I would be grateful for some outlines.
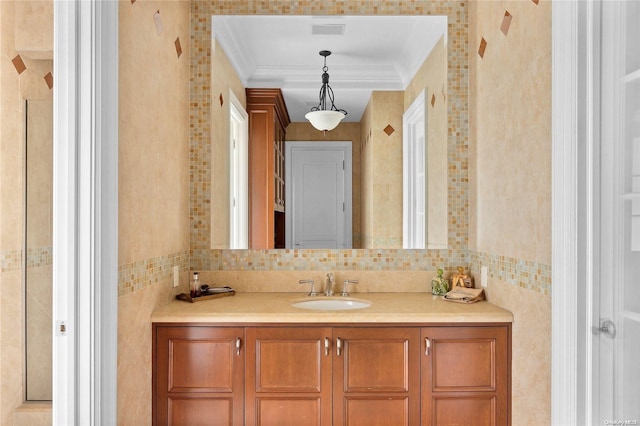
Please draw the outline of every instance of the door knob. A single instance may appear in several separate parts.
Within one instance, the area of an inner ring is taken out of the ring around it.
[[[597,335],[602,333],[611,338],[612,339],[616,337],[616,328],[614,323],[610,320],[606,319],[607,320],[601,320],[599,326],[592,326],[592,330],[593,334]]]

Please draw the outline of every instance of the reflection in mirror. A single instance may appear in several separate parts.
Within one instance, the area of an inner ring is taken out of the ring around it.
[[[275,88],[281,90],[291,123],[285,128],[285,141],[349,141],[352,146],[352,248],[447,248],[447,222],[447,16],[297,16],[215,15],[212,22],[212,93],[220,107],[212,109],[211,120],[222,125],[212,126],[211,165],[212,211],[211,248],[230,248],[229,237],[231,230],[228,215],[234,200],[229,197],[228,132],[230,110],[222,95],[232,92],[246,108],[246,88]],[[403,195],[406,191],[403,184],[403,146],[404,134],[403,115],[419,95],[425,95],[422,199],[424,203],[422,225],[411,228],[422,234],[414,237],[421,245],[408,244],[403,233]],[[337,103],[350,113],[337,128],[329,132],[318,132],[303,117],[316,104],[321,83],[318,68],[318,51],[332,50],[331,83]],[[278,219],[291,213],[295,200],[274,200],[273,216]],[[264,191],[249,187],[249,205],[255,197],[264,197]],[[277,225],[279,220],[249,217],[250,224],[257,220]],[[273,156],[266,159],[267,166],[276,169]],[[280,230],[266,229],[266,235],[280,235]],[[285,189],[296,182],[284,182]],[[263,248],[279,247],[275,242]],[[252,138],[250,118],[249,147]]]
[[[53,131],[53,108],[52,99],[46,100],[28,100],[25,104],[26,113],[25,138],[25,206],[24,269],[26,324],[25,346],[26,350],[26,400],[31,401],[50,401],[52,397],[52,221]]]

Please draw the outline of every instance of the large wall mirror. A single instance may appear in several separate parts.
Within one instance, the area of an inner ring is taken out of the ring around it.
[[[281,88],[291,122],[286,129],[286,143],[351,143],[351,188],[347,191],[351,196],[349,247],[298,246],[292,241],[288,248],[405,248],[438,249],[447,248],[448,239],[447,150],[448,129],[447,84],[447,16],[378,16],[214,15],[212,19],[212,102],[211,169],[211,248],[230,249],[230,224],[234,201],[230,194],[229,158],[231,158],[229,98],[231,93],[246,106],[245,88]],[[322,49],[332,51],[326,62],[337,107],[349,112],[344,120],[334,131],[322,132],[314,129],[303,116],[317,104],[324,62],[319,53]],[[285,215],[292,215],[294,200],[285,200]],[[285,184],[289,189],[299,181],[289,179]],[[422,99],[422,110],[414,104]]]

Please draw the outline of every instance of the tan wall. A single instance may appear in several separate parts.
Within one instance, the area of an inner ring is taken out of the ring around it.
[[[360,148],[360,123],[348,122],[342,122],[338,127],[331,131],[324,133],[317,130],[307,122],[294,122],[289,125],[286,130],[286,141],[352,141],[352,238],[353,248],[361,248],[361,238],[360,177],[361,171]]]
[[[448,126],[446,85],[447,81],[447,46],[443,37],[436,44],[428,57],[417,72],[405,90],[404,103],[404,112],[411,105],[419,94],[426,89],[426,133],[427,147],[426,154],[427,176],[426,186],[427,216],[427,248],[446,248],[448,244],[448,217],[447,194],[448,190],[447,175],[448,171],[447,148]]]
[[[155,308],[169,302],[177,291],[186,291],[188,281],[189,219],[189,45],[189,1],[135,1],[120,1],[119,13],[119,264],[121,280],[119,290],[118,321],[118,424],[149,424],[151,417],[151,327],[149,318]],[[175,264],[180,270],[180,288],[172,289],[172,268]],[[159,9],[163,27],[162,33],[158,34],[153,17]],[[179,36],[182,53],[178,58],[175,41]]]
[[[246,110],[246,94],[245,89],[223,50],[216,40],[211,59],[212,67],[212,72],[211,145],[211,216],[212,220],[211,229],[211,248],[229,248],[230,207],[229,202],[230,198],[229,191],[229,150],[230,90]]]
[[[551,2],[511,1],[472,1],[470,5],[470,206],[470,250],[482,258],[505,256],[529,263],[551,264]],[[487,299],[513,312],[513,424],[550,424],[550,385],[551,323],[549,295],[507,283],[508,277],[498,277],[491,268]],[[500,30],[506,10],[513,17],[507,35]],[[477,54],[482,37],[487,43],[483,59]],[[536,280],[537,276],[531,275],[528,280]]]
[[[50,405],[41,403],[30,413],[21,410],[25,394],[23,386],[24,370],[24,355],[23,336],[24,324],[22,272],[24,212],[24,110],[24,99],[52,99],[52,94],[43,77],[53,69],[51,63],[53,39],[53,3],[48,1],[1,1],[0,6],[0,223],[0,258],[2,267],[0,273],[0,424],[24,424],[35,425],[52,423]],[[12,62],[19,54],[26,68],[20,75]]]
[[[402,248],[402,122],[404,91],[376,91],[372,94],[361,120],[361,171],[362,244],[362,248]],[[389,134],[384,131],[389,129]]]

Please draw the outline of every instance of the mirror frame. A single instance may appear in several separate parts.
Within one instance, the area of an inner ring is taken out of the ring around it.
[[[193,1],[191,9],[191,61],[192,71],[190,85],[192,100],[190,110],[191,123],[190,136],[192,152],[191,182],[210,182],[210,170],[202,170],[203,165],[209,164],[212,125],[199,117],[210,117],[213,106],[217,101],[217,94],[211,92],[211,16],[215,14],[252,14],[335,15],[353,14],[358,15],[446,15],[448,19],[447,52],[447,102],[448,120],[447,157],[448,169],[447,180],[449,190],[447,194],[448,224],[448,258],[467,248],[469,239],[468,228],[469,131],[468,94],[468,6],[466,2],[456,1],[426,1],[390,7],[383,1],[368,1],[356,6],[326,4],[304,1],[274,1],[262,6],[248,0],[230,3],[223,0],[208,1]],[[249,266],[256,268],[256,261],[266,265],[264,254],[277,253],[280,257],[295,256],[299,252],[309,252],[311,257],[317,252],[335,254],[356,257],[363,252],[386,252],[401,258],[406,250],[400,249],[374,249],[322,250],[310,249],[244,250],[212,249],[209,243],[211,222],[210,211],[211,196],[209,184],[192,184],[191,191],[191,237],[192,268],[200,269],[241,268]],[[440,258],[440,250],[425,250],[427,257]]]

